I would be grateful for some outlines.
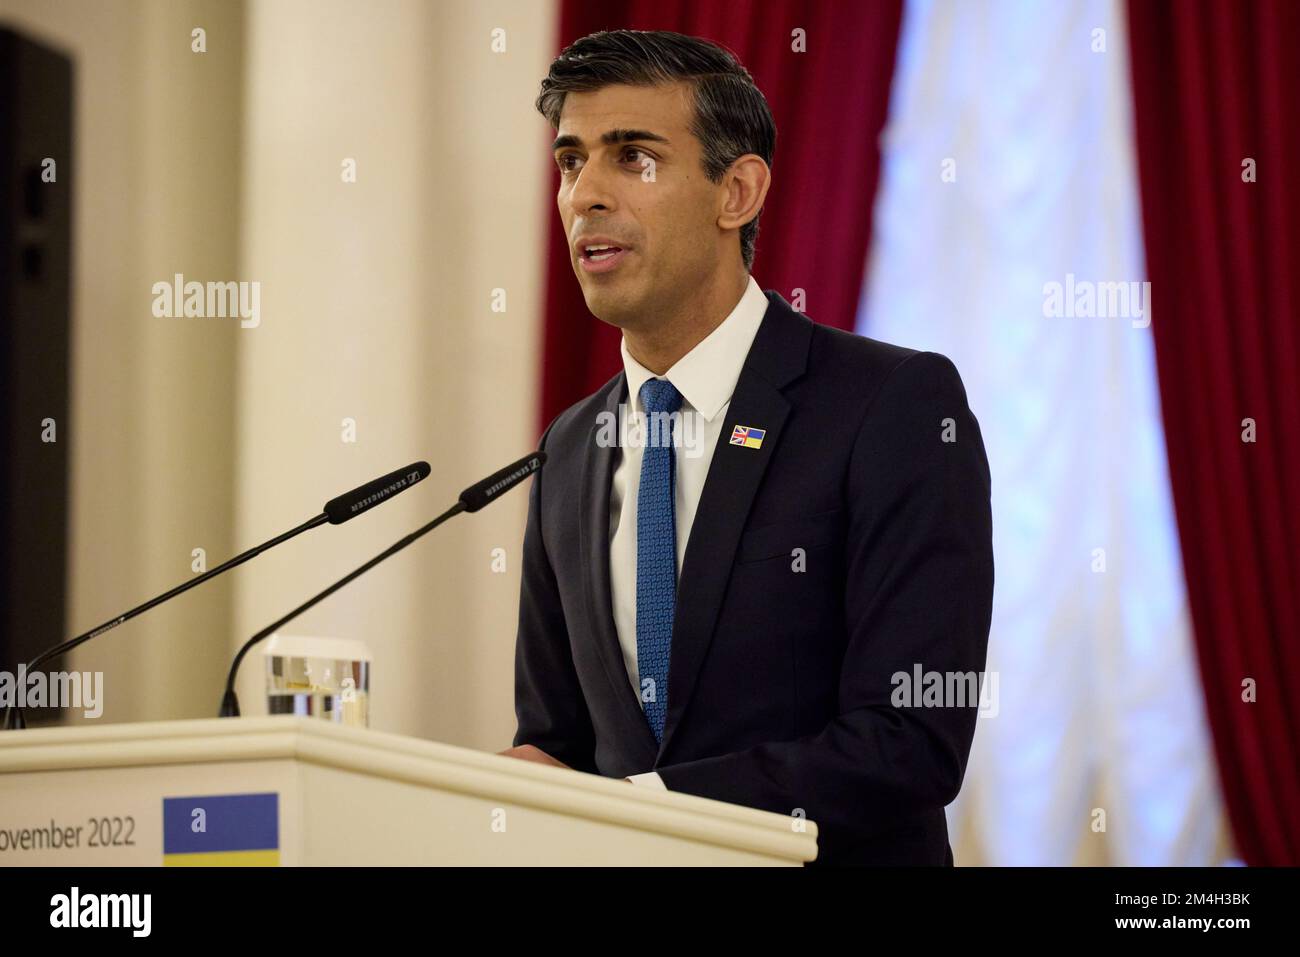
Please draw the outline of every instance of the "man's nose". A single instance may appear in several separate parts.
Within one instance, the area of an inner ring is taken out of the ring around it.
[[[574,213],[583,214],[594,210],[609,212],[616,208],[616,201],[610,176],[599,169],[599,164],[589,160],[579,172],[570,194],[569,201]]]

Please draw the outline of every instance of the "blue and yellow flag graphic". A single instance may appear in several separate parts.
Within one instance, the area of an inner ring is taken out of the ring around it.
[[[189,797],[169,797],[163,799],[163,866],[278,866],[280,862],[278,808],[278,794],[273,792]]]

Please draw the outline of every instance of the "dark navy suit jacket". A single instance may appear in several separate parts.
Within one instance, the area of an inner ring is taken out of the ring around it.
[[[956,368],[942,355],[909,350],[814,324],[769,290],[769,304],[735,388],[697,510],[679,576],[663,741],[657,745],[625,667],[611,611],[609,556],[611,479],[619,450],[597,441],[601,411],[615,412],[627,398],[624,374],[556,418],[541,440],[549,461],[533,481],[525,539],[516,663],[516,744],[533,744],[577,770],[621,777],[655,769],[670,789],[817,821],[820,864],[952,864],[943,809],[960,790],[975,725],[976,705],[925,707],[897,699],[898,673],[979,673],[984,669],[993,591],[989,470],[981,436]],[[736,424],[767,430],[760,449],[729,444]]]

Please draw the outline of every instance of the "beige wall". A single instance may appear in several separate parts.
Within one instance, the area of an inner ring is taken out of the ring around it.
[[[551,55],[553,9],[546,3],[278,2],[249,5],[242,275],[263,283],[263,325],[240,336],[239,423],[239,540],[255,541],[331,494],[421,458],[433,464],[432,478],[373,513],[339,527],[322,528],[260,560],[254,574],[240,578],[236,621],[249,634],[448,507],[467,484],[527,452],[536,443],[536,354],[543,218],[549,201],[544,123],[530,104]],[[297,632],[363,638],[374,653],[372,726],[471,746],[504,748],[513,732],[512,667],[525,496],[517,491],[490,510],[457,518],[305,615]],[[241,684],[241,699],[254,702],[263,677],[251,666]],[[506,29],[507,53],[491,53],[491,29]],[[507,290],[506,313],[490,311],[493,288]],[[492,548],[505,549],[507,573],[491,572]],[[357,163],[357,183],[342,182],[342,162],[349,157]],[[356,442],[342,441],[344,418],[356,422]]]
[[[552,212],[544,123],[530,105],[554,46],[555,2],[101,2],[0,0],[0,19],[65,48],[77,61],[72,461],[73,465],[70,628],[83,629],[190,576],[191,549],[203,547],[211,565],[312,515],[326,498],[383,472],[422,458],[435,467],[430,481],[348,525],[319,529],[105,636],[75,656],[75,667],[106,672],[106,721],[207,716],[215,711],[227,659],[245,636],[442,510],[465,485],[529,450],[536,439],[535,406],[543,225]],[[375,652],[372,726],[483,748],[503,747],[512,732],[512,658],[525,495],[517,491],[487,512],[459,518],[307,614],[296,631],[362,638]],[[177,272],[189,279],[260,282],[261,325],[243,330],[236,319],[156,319],[150,287]],[[262,711],[260,659],[250,659],[241,688],[246,712]],[[190,30],[207,30],[207,53],[190,52]],[[341,162],[357,159],[358,182],[341,182]],[[507,312],[491,312],[493,289],[506,289]],[[342,442],[342,419],[357,421],[357,442]],[[492,29],[505,29],[506,53],[491,52]],[[492,572],[492,549],[505,549],[506,574]]]
[[[178,272],[201,279],[231,277],[237,266],[241,5],[218,2],[81,3],[67,0],[0,0],[0,20],[65,50],[75,61],[73,312],[71,419],[61,433],[72,443],[69,627],[80,632],[191,575],[192,549],[201,548],[218,561],[233,549],[235,423],[233,387],[237,342],[229,324],[154,318],[151,285]],[[214,705],[210,675],[221,666],[231,618],[234,582],[218,580],[105,636],[73,655],[75,668],[105,672],[105,721],[122,721],[200,714]],[[190,30],[199,24],[208,31],[208,53],[191,53]]]

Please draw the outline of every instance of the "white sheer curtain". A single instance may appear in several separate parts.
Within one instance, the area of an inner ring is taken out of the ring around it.
[[[1141,318],[1045,318],[1045,283],[1140,281],[1145,278],[1132,144],[1125,16],[1120,2],[985,3],[915,0],[906,9],[875,217],[875,238],[858,327],[866,335],[951,356],[960,370],[983,432],[992,467],[996,586],[988,669],[998,672],[998,714],[981,714],[963,794],[948,812],[958,864],[1212,864],[1222,820],[1195,659],[1168,483],[1151,336]]]

